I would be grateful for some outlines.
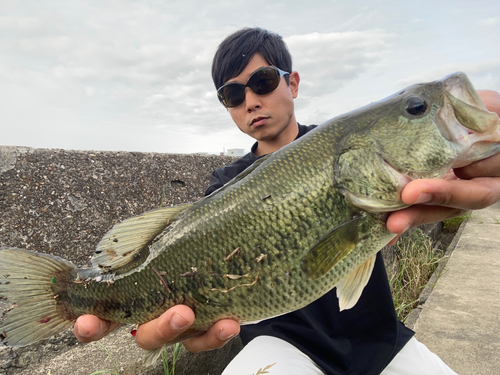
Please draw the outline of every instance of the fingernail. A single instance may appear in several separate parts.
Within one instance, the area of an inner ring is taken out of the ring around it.
[[[179,330],[183,329],[188,325],[188,321],[178,314],[176,312],[172,317],[170,323],[173,329]]]
[[[223,340],[221,341],[226,341],[234,337],[237,334],[232,334],[223,329],[221,329],[218,334],[219,339]]]
[[[415,202],[415,204],[427,203],[431,201],[432,197],[431,194],[426,193],[422,193],[417,199]]]
[[[75,323],[75,326],[78,333],[81,337],[86,337],[84,338],[90,337],[90,332],[87,330],[81,328],[78,323]]]

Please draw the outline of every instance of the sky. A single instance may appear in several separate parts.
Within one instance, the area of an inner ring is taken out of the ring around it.
[[[263,0],[182,0],[121,1],[93,0],[80,1],[54,0],[0,0],[0,145],[81,150],[134,151],[168,153],[219,153],[231,148],[243,148],[248,152],[254,141],[237,129],[225,108],[218,102],[211,78],[211,62],[218,45],[226,36],[244,27],[262,27],[280,34],[288,45],[293,59],[293,69],[299,72],[301,80],[295,107],[298,122],[304,124],[320,124],[336,116],[382,99],[412,84],[440,79],[457,71],[465,71],[477,89],[500,90],[500,1],[440,0],[325,1],[289,0],[285,2]]]

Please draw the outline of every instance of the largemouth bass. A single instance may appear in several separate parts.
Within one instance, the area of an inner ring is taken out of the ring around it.
[[[224,318],[232,318],[244,325],[302,308],[336,287],[341,309],[348,309],[355,305],[370,277],[377,252],[396,236],[385,229],[388,212],[406,207],[400,196],[403,187],[411,180],[421,178],[440,178],[451,168],[465,165],[500,152],[500,131],[498,115],[487,111],[466,75],[458,73],[439,81],[412,86],[386,99],[330,120],[293,143],[261,159],[222,188],[194,203],[158,209],[126,220],[114,226],[99,243],[92,259],[92,268],[81,269],[61,258],[20,249],[4,248],[0,251],[0,294],[12,305],[0,319],[0,336],[2,343],[12,346],[26,345],[50,336],[72,325],[79,315],[92,314],[104,319],[125,323],[143,323],[158,317],[167,309],[177,304],[186,304],[195,311],[196,319],[193,325],[179,340],[204,332],[215,322]]]

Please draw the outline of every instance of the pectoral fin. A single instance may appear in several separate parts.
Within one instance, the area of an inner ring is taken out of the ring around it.
[[[359,299],[364,288],[367,284],[371,276],[376,259],[376,255],[374,255],[356,269],[343,281],[337,286],[337,296],[339,300],[339,305],[340,311],[354,307]]]
[[[355,247],[359,241],[359,234],[358,225],[363,216],[359,216],[336,227],[317,242],[302,259],[302,268],[309,278],[314,279],[318,278],[324,275],[334,267],[337,263],[348,255]]]
[[[98,245],[94,255],[91,261],[94,268],[99,268],[108,272],[112,272],[136,259],[144,248],[159,234],[174,221],[176,220],[183,211],[192,206],[192,204],[186,204],[170,207],[157,209],[125,220],[115,225],[103,238]]]

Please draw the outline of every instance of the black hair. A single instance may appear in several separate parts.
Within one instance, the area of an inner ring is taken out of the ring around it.
[[[212,63],[212,76],[216,89],[219,88],[230,79],[240,74],[247,65],[256,52],[260,52],[268,64],[275,66],[290,73],[292,72],[292,59],[289,51],[282,37],[277,34],[261,28],[244,28],[230,35],[222,41],[217,50]],[[289,83],[289,75],[284,76],[288,85]]]

